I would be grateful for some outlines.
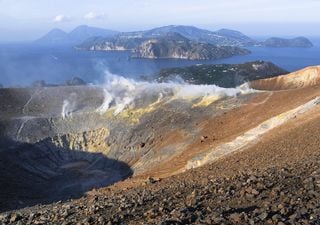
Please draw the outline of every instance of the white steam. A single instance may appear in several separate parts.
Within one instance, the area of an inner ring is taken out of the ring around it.
[[[72,117],[72,114],[76,108],[77,97],[76,93],[71,93],[67,100],[66,98],[63,102],[62,110],[61,114],[63,119],[64,119],[68,117]]]
[[[104,85],[104,103],[97,109],[101,114],[105,113],[108,109],[113,108],[114,110],[114,115],[121,113],[125,108],[134,107],[140,104],[150,104],[158,101],[158,102],[165,98],[172,99],[188,99],[192,100],[207,97],[216,97],[217,99],[229,96],[235,96],[241,94],[250,93],[255,90],[250,89],[248,84],[241,85],[240,87],[234,88],[222,88],[215,85],[195,85],[187,84],[182,82],[178,83],[160,83],[140,82],[130,79],[129,79],[106,72],[106,81]]]

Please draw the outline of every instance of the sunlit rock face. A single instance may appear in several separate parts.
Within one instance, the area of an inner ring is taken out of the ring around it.
[[[133,57],[142,58],[156,59],[167,58],[182,59],[197,60],[210,60],[217,59],[226,58],[237,55],[245,55],[251,52],[248,50],[237,47],[223,46],[218,46],[206,43],[196,43],[191,41],[176,33],[172,33],[163,38],[150,39],[141,43],[138,47],[134,49]]]
[[[250,84],[252,88],[263,90],[283,90],[301,88],[309,87],[314,86],[320,84],[320,68],[319,66],[315,66],[313,67],[308,67],[304,69],[285,75],[267,79],[261,80],[252,81]]]

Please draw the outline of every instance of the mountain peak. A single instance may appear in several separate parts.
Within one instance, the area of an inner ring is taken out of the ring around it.
[[[88,39],[94,37],[100,36],[105,37],[114,35],[118,33],[117,31],[93,27],[91,27],[87,25],[81,25],[71,31],[71,32],[67,33],[60,29],[56,28],[47,33],[46,35],[36,41],[37,43],[48,44],[79,44]]]
[[[55,28],[50,31],[44,36],[36,41],[38,42],[36,43],[42,43],[55,44],[59,43],[64,40],[66,39],[68,34],[64,31],[60,29],[56,28]]]

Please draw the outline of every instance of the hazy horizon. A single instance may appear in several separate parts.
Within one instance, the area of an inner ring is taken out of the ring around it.
[[[314,28],[320,24],[320,18],[317,11],[320,7],[320,1],[312,0],[299,1],[295,0],[262,0],[258,1],[248,0],[238,0],[237,2],[229,0],[200,0],[196,2],[189,0],[178,0],[174,1],[164,0],[139,0],[133,2],[129,0],[119,0],[115,2],[108,2],[101,0],[86,1],[82,0],[76,2],[59,0],[0,0],[0,29],[2,34],[0,38],[1,42],[19,42],[35,40],[54,28],[69,31],[80,25],[86,25],[121,31],[143,30],[168,25],[189,25],[210,30],[217,30],[223,28],[238,30],[249,36],[320,36],[320,31]]]

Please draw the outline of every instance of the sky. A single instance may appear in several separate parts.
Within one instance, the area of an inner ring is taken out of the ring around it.
[[[313,36],[320,36],[320,0],[0,0],[0,41],[27,41],[36,39],[55,27],[68,31],[79,25],[88,25],[122,31],[142,30],[165,25],[192,25],[211,30],[223,28],[235,29],[252,36],[294,36],[298,35]]]

